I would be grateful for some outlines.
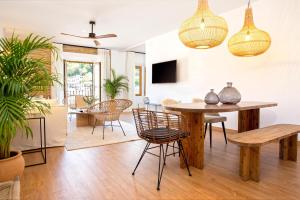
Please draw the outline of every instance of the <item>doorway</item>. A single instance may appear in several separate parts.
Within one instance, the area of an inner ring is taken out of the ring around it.
[[[69,108],[70,107],[75,104],[75,100],[76,96],[89,97],[93,97],[96,99],[101,99],[101,72],[100,63],[85,62],[77,61],[64,61],[64,95]]]

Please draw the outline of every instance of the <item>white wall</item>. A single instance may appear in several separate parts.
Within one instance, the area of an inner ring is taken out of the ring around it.
[[[194,50],[184,47],[179,40],[177,30],[152,39],[146,42],[147,90],[147,95],[155,102],[159,102],[166,97],[180,100],[184,102],[191,102],[192,97],[198,97],[203,98],[210,88],[214,88],[218,92],[225,86],[226,82],[231,81],[241,92],[243,101],[251,100],[254,101],[267,101],[278,102],[279,106],[275,108],[262,109],[261,120],[263,126],[276,123],[293,123],[300,124],[300,26],[298,21],[300,18],[300,2],[297,0],[282,1],[278,0],[262,0],[253,4],[254,18],[257,26],[269,32],[272,38],[272,45],[268,52],[260,56],[248,58],[241,58],[231,55],[227,48],[227,41],[233,34],[241,29],[243,22],[245,8],[240,8],[221,15],[226,18],[230,31],[225,42],[220,46],[212,49],[204,50]],[[177,59],[179,64],[178,68],[178,83],[174,84],[151,84],[151,67],[152,63],[165,61]],[[228,116],[227,128],[237,128],[237,117],[236,113],[225,114]]]
[[[3,29],[0,24],[0,38],[2,38],[4,36]]]
[[[117,74],[120,74],[128,76],[130,75],[126,73],[126,68],[127,52],[112,50],[111,53],[111,68],[115,70]],[[135,56],[135,65],[131,66],[134,68],[136,67],[134,66],[140,66],[145,67],[145,55],[143,54],[136,53]],[[133,99],[134,103],[133,105],[135,106],[139,104],[142,104],[143,100],[143,96],[139,96],[138,98],[136,95]],[[119,98],[127,98],[127,96],[126,91],[119,96]],[[142,84],[142,88],[144,88],[144,81]]]
[[[115,70],[115,72],[119,75],[126,75],[126,52],[119,51],[113,50],[111,52],[111,68]],[[126,98],[126,92],[122,92],[118,97],[119,98]]]
[[[125,75],[126,71],[126,52],[119,51],[115,50],[112,50],[111,53],[111,65],[112,69],[114,69],[118,75],[119,74]]]

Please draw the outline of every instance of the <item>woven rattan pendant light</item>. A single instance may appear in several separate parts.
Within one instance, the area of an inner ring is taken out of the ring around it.
[[[257,29],[254,23],[252,9],[250,5],[250,0],[249,0],[248,7],[246,10],[245,16],[245,20],[244,25],[241,31],[234,35],[230,39],[228,43],[228,47],[231,53],[236,56],[256,56],[262,54],[268,50],[271,44],[271,39],[268,33],[264,31]]]
[[[208,4],[208,0],[199,0],[198,8],[195,14],[190,18],[185,21],[182,25],[179,31],[179,37],[183,44],[188,47],[198,49],[205,49],[214,47],[219,45],[223,42],[227,35],[228,29],[226,21],[221,17],[214,15],[209,8]]]

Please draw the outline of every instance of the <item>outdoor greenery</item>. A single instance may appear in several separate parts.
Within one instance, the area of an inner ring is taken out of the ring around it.
[[[93,72],[93,64],[87,63],[70,62],[67,62],[68,66],[67,74],[69,78],[70,77],[78,75],[84,76],[88,74],[92,74]]]
[[[38,36],[31,34],[22,41],[18,36],[13,35],[9,38],[1,38],[0,41],[0,159],[10,158],[10,145],[18,130],[22,130],[27,137],[32,136],[32,132],[26,119],[27,114],[32,110],[36,110],[44,114],[48,112],[50,107],[49,105],[40,101],[33,101],[33,97],[41,92],[46,91],[58,78],[50,73],[45,66],[46,63],[44,59],[39,59],[31,57],[31,53],[37,50],[45,50],[56,51],[49,38]]]
[[[106,79],[104,85],[105,91],[107,95],[108,96],[112,99],[115,99],[117,95],[119,95],[123,90],[128,91],[128,79],[126,76],[122,75],[117,75],[115,71],[116,70],[112,70],[112,79]]]

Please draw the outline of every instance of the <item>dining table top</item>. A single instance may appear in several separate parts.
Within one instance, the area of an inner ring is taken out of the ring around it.
[[[262,102],[248,101],[244,101],[246,102],[241,102],[235,105],[227,104],[207,105],[207,104],[203,102],[195,103],[181,103],[169,105],[165,106],[165,109],[173,111],[186,112],[192,112],[209,113],[230,112],[248,110],[264,108],[277,106],[279,104],[272,102]]]

